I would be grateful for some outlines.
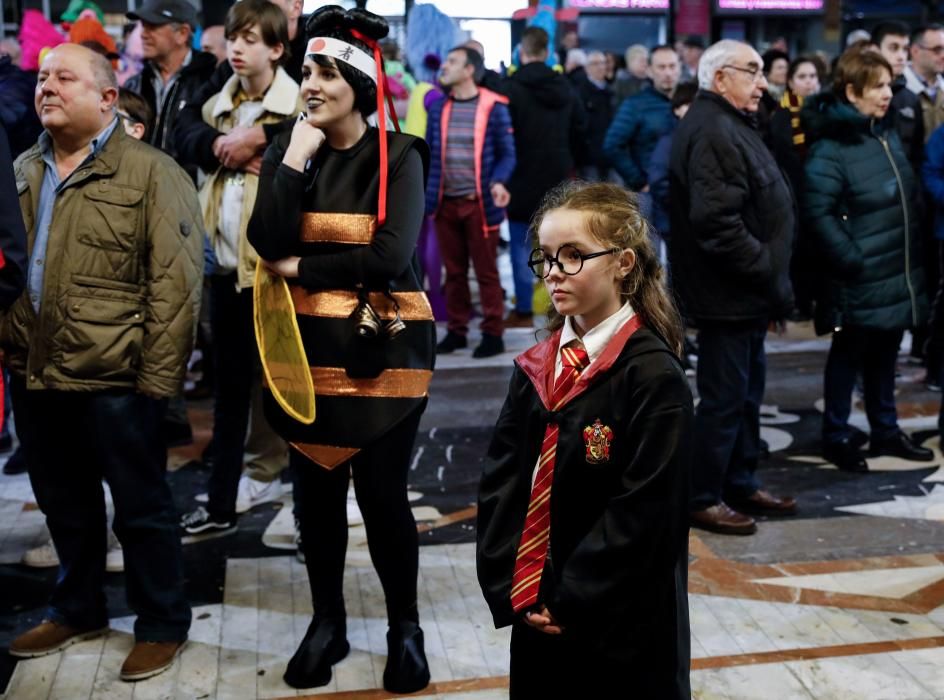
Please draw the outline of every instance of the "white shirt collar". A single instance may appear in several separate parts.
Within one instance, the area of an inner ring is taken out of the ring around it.
[[[577,338],[581,340],[587,353],[591,364],[601,355],[609,343],[626,322],[636,315],[630,304],[626,301],[618,311],[584,334],[582,340],[576,333],[572,324],[572,317],[565,317],[557,353],[556,368],[555,376],[559,375],[562,368],[560,353],[560,348]]]
[[[928,91],[930,85],[916,72],[910,63],[905,70],[906,87],[912,92],[919,95]],[[944,78],[938,74],[934,82],[935,89],[939,90],[944,88]]]

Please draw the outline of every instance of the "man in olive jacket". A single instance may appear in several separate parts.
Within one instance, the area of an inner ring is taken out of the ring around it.
[[[169,668],[186,639],[191,617],[186,595],[174,504],[165,478],[166,450],[160,427],[166,398],[179,390],[193,342],[202,275],[202,217],[190,178],[168,156],[127,136],[116,117],[117,84],[108,60],[83,47],[66,43],[50,51],[40,69],[34,102],[45,130],[36,145],[16,159],[15,172],[20,207],[28,235],[29,262],[26,291],[0,321],[0,342],[12,374],[12,399],[33,489],[62,564],[44,621],[12,642],[9,653],[19,657],[43,656],[107,631],[108,619],[103,590],[107,525],[101,479],[108,481],[115,505],[114,531],[124,547],[128,605],[136,614],[136,643],[121,670],[122,680],[140,680]]]
[[[769,321],[783,320],[792,309],[793,297],[789,277],[789,265],[795,230],[795,205],[788,183],[754,127],[752,118],[766,85],[761,57],[748,45],[726,39],[707,49],[699,65],[699,93],[674,135],[670,164],[671,214],[671,258],[673,282],[688,317],[694,319],[700,332],[697,383],[700,399],[695,418],[695,442],[690,509],[692,525],[725,534],[752,534],[757,526],[748,513],[784,515],[795,513],[796,503],[793,498],[779,498],[761,489],[755,474],[760,450],[759,413],[764,391],[766,367],[764,341]]]

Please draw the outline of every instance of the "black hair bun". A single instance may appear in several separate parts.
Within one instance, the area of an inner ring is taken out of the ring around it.
[[[334,31],[341,30],[348,31],[353,29],[370,38],[378,41],[386,37],[389,32],[389,25],[383,17],[363,9],[346,10],[339,5],[329,5],[320,8],[310,15],[306,24],[306,35],[309,37],[329,35]]]

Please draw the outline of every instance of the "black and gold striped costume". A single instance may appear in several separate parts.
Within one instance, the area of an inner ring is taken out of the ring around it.
[[[422,289],[414,249],[423,214],[422,187],[416,188],[415,178],[425,178],[429,158],[424,142],[406,135],[389,134],[389,182],[388,217],[385,225],[377,229],[378,149],[377,131],[370,127],[361,141],[348,151],[335,151],[323,145],[304,175],[280,165],[290,133],[279,138],[267,152],[257,202],[249,232],[250,241],[263,258],[273,260],[292,255],[303,256],[299,279],[290,281],[296,312],[315,387],[317,420],[309,427],[292,420],[268,396],[267,415],[278,433],[313,461],[331,469],[374,441],[425,400],[433,366],[435,333],[430,305]],[[359,288],[368,289],[370,302],[383,321],[394,318],[394,304],[383,292],[389,289],[407,329],[393,340],[383,335],[369,341],[357,336],[351,315],[357,305]],[[402,201],[412,195],[416,201]]]
[[[351,474],[367,532],[369,550],[383,587],[390,621],[417,620],[416,593],[418,546],[416,527],[406,493],[410,458],[433,367],[435,332],[430,306],[420,286],[415,247],[424,214],[424,190],[429,154],[424,141],[400,134],[389,134],[389,179],[386,223],[377,227],[379,139],[371,127],[353,148],[338,152],[324,143],[303,174],[281,164],[291,134],[280,135],[265,154],[256,206],[247,235],[263,259],[274,260],[293,255],[302,256],[299,279],[290,282],[301,334],[312,372],[316,396],[316,421],[308,427],[289,418],[269,395],[266,410],[273,427],[295,447],[289,460],[295,469],[295,492],[315,612],[332,617],[343,616],[343,575],[347,537],[347,491]],[[357,306],[359,288],[368,290],[370,303],[383,320],[393,318],[393,305],[383,292],[391,291],[407,329],[394,339],[365,340],[357,336],[351,314]]]

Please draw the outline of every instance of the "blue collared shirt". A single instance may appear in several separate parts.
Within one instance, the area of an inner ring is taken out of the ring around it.
[[[34,243],[29,263],[27,286],[33,308],[38,313],[41,305],[46,255],[50,226],[56,197],[68,182],[69,178],[60,182],[51,138],[45,130],[39,137],[38,143],[45,166],[45,171],[40,191],[36,216],[36,226]],[[117,116],[107,127],[91,140],[91,151],[87,157],[73,172],[77,171],[97,156],[118,124]]]

